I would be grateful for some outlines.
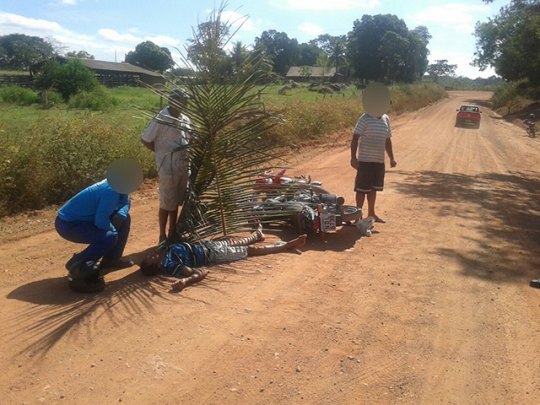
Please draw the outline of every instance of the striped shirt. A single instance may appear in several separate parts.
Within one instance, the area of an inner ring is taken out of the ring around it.
[[[390,121],[387,115],[383,114],[381,118],[376,118],[364,113],[358,120],[353,131],[353,135],[359,136],[358,144],[357,157],[358,161],[363,162],[369,162],[384,163],[384,156],[386,143],[386,139],[391,137]]]

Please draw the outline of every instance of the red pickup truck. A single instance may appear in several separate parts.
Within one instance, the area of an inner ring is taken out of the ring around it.
[[[476,128],[480,127],[481,116],[481,112],[478,106],[472,105],[462,105],[457,111],[455,126],[459,127],[465,124],[473,124]]]

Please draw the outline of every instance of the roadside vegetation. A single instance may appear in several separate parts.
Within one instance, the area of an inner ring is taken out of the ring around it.
[[[475,29],[477,44],[476,59],[472,62],[481,69],[492,66],[498,74],[505,82],[496,88],[492,100],[492,106],[510,119],[522,119],[532,112],[539,118],[540,82],[540,40],[540,5],[538,1],[528,0],[513,0],[501,8],[498,15],[485,22],[478,22]],[[493,0],[483,0],[489,4]]]
[[[41,95],[36,91],[19,87],[0,87],[0,179],[0,216],[61,202],[83,187],[104,176],[107,165],[114,159],[125,156],[134,157],[142,163],[147,178],[156,176],[152,155],[140,143],[139,139],[148,119],[148,115],[156,112],[167,102],[148,88],[121,87],[109,89],[100,86],[90,92],[82,92],[70,98],[67,103],[53,91],[48,93],[49,105],[45,108]],[[309,91],[306,84],[290,90],[286,96],[278,93],[282,85],[275,84],[260,90],[265,109],[279,113],[280,124],[269,130],[266,136],[278,145],[285,147],[323,138],[330,132],[352,127],[361,111],[361,91],[351,85],[338,92],[327,94]],[[393,114],[419,108],[445,96],[444,90],[439,86],[429,83],[398,85],[391,87]],[[102,97],[113,101],[100,108]]]

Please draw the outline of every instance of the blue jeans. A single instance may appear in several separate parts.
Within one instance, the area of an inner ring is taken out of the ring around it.
[[[55,227],[59,235],[63,238],[71,242],[86,244],[90,245],[81,252],[75,255],[75,261],[91,260],[96,262],[102,258],[113,261],[121,258],[129,235],[131,220],[129,214],[115,231],[99,229],[92,222],[76,221],[65,221],[58,217],[56,218]]]

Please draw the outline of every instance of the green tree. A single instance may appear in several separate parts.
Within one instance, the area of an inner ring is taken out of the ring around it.
[[[361,20],[354,21],[352,30],[348,35],[348,41],[347,52],[349,61],[356,77],[368,80],[384,80],[386,74],[385,63],[385,59],[381,53],[381,43],[384,36],[387,32],[392,32],[403,38],[408,38],[408,29],[404,21],[393,15],[388,14],[374,16],[366,15],[362,16]]]
[[[99,84],[94,74],[78,60],[71,60],[64,64],[61,64],[53,60],[46,62],[36,79],[35,86],[38,90],[46,90],[55,89],[62,95],[63,99],[67,102],[71,96],[75,95],[82,91],[89,91],[95,89]]]
[[[211,80],[223,82],[227,80],[233,70],[232,61],[224,49],[230,38],[230,25],[221,20],[221,15],[218,11],[210,20],[200,23],[197,28],[193,33],[193,38],[188,40],[187,57],[191,63],[201,69],[200,74],[204,74],[212,76]]]
[[[298,57],[294,65],[301,66],[313,66],[316,64],[318,56],[322,51],[317,45],[310,42],[311,43],[305,43],[299,44]]]
[[[425,73],[428,63],[427,57],[429,53],[427,47],[431,36],[426,26],[421,26],[409,31],[404,21],[393,15],[386,14],[373,16],[365,15],[361,19],[354,22],[352,31],[348,33],[347,52],[347,57],[355,77],[366,80],[396,80],[410,82],[420,79]]]
[[[483,70],[490,66],[494,67],[497,74],[507,80],[513,80],[528,79],[532,84],[540,85],[540,2],[536,0],[512,0],[509,5],[502,7],[498,15],[484,23],[477,23],[475,30],[476,42],[475,58],[473,64]]]
[[[65,54],[66,57],[71,57],[81,59],[91,59],[91,60],[95,59],[93,55],[83,50],[79,50],[81,51],[70,51]]]
[[[317,45],[323,51],[327,54],[331,65],[336,68],[336,72],[339,72],[341,67],[346,61],[347,39],[345,35],[339,36],[332,36],[328,34],[322,34],[324,35],[319,35],[316,39],[311,41],[313,43]]]
[[[409,47],[405,65],[405,75],[403,79],[406,82],[413,82],[422,78],[426,72],[429,63],[428,59],[429,51],[427,47],[431,37],[426,26],[419,26],[410,31],[408,39],[409,43]]]
[[[249,56],[249,52],[247,48],[241,41],[238,41],[233,44],[233,48],[230,55],[232,66],[233,71],[237,73],[240,72],[246,61]]]
[[[151,70],[156,71],[163,72],[173,67],[174,63],[170,51],[165,47],[160,47],[151,41],[146,41],[137,45],[134,51],[130,51],[126,56],[125,61],[132,64]]]
[[[36,36],[29,36],[22,34],[8,34],[10,35],[0,36],[0,66],[7,68],[27,70],[33,65],[51,58],[55,53],[53,45],[48,41]]]
[[[406,77],[404,68],[408,57],[409,47],[409,40],[392,31],[387,31],[381,39],[380,46],[378,51],[382,61],[382,66],[385,72],[385,77],[390,83],[396,80],[400,81],[404,81]]]
[[[256,48],[263,50],[273,63],[273,71],[281,75],[286,75],[290,67],[296,64],[298,60],[299,50],[298,40],[294,39],[290,39],[285,32],[278,32],[275,30],[269,30],[263,32],[260,37],[255,38],[255,42]]]
[[[454,64],[449,64],[447,59],[443,59],[439,60],[436,60],[435,63],[428,65],[427,72],[432,79],[436,82],[438,82],[439,78],[443,76],[451,76],[451,77],[455,76],[455,71],[458,65]]]

